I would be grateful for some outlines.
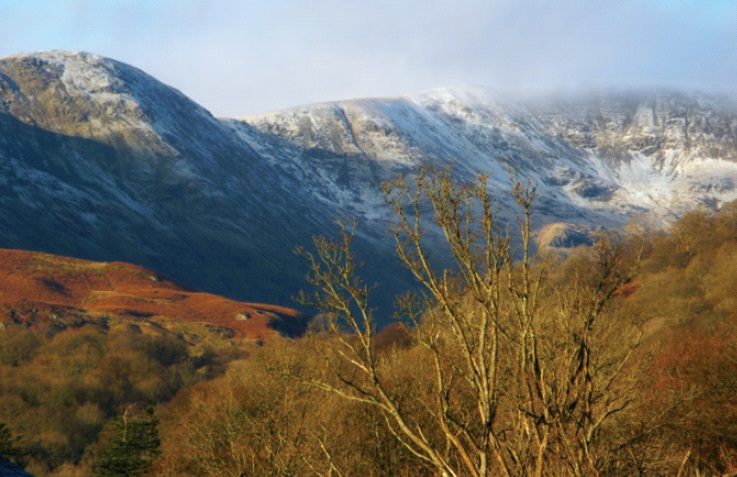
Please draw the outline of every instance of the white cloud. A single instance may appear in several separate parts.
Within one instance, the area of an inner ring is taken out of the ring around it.
[[[309,102],[366,96],[393,95],[425,88],[463,84],[480,84],[504,90],[531,90],[569,88],[581,85],[667,85],[694,88],[731,88],[737,72],[737,4],[730,2],[602,0],[486,0],[426,1],[379,0],[363,2],[333,0],[195,1],[183,2],[171,0],[104,3],[79,0],[60,2],[37,0],[28,8],[0,18],[0,31],[22,24],[24,35],[5,36],[0,53],[60,47],[95,51],[135,65],[179,89],[219,115],[242,115]]]

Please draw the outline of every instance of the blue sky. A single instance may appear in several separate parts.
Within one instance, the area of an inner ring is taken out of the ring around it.
[[[531,93],[597,87],[646,87],[661,86],[733,93],[737,90],[737,0],[415,0],[237,0],[0,0],[0,55],[51,49],[69,49],[90,51],[129,63],[177,88],[219,116],[239,116],[314,102],[372,96],[387,96],[444,86],[481,85],[503,92]]]

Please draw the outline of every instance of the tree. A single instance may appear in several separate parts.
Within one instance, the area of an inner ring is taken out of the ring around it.
[[[400,318],[413,323],[417,370],[427,370],[408,382],[393,381],[391,368],[376,350],[374,312],[370,305],[370,289],[358,275],[359,267],[351,249],[354,227],[342,226],[340,239],[314,238],[315,252],[298,251],[307,258],[311,271],[308,280],[317,289],[313,294],[301,294],[302,302],[320,309],[339,345],[325,354],[332,376],[317,376],[312,384],[346,399],[364,403],[382,415],[391,434],[426,467],[443,476],[534,475],[573,475],[598,474],[612,464],[603,450],[622,446],[606,433],[605,423],[628,406],[631,387],[623,385],[626,366],[640,339],[625,321],[615,323],[607,313],[621,287],[633,279],[639,259],[624,247],[603,238],[591,251],[580,254],[564,273],[552,274],[550,259],[535,260],[531,253],[532,211],[537,189],[511,169],[513,199],[520,208],[518,236],[514,238],[499,218],[500,207],[488,193],[487,177],[480,174],[472,184],[454,183],[448,170],[423,168],[411,183],[401,178],[385,184],[386,199],[396,213],[396,253],[421,285],[423,293],[402,299]],[[429,258],[427,210],[446,242],[455,263],[455,270],[437,270]]]
[[[124,413],[115,423],[108,441],[98,458],[95,467],[98,475],[105,477],[110,476],[139,476],[144,474],[159,453],[158,421],[154,414],[153,406],[148,406],[143,412],[136,416],[132,416],[132,405]]]
[[[25,465],[25,461],[22,450],[15,446],[19,439],[18,437],[14,437],[12,433],[5,423],[0,422],[0,460],[5,459],[10,461],[22,467]]]

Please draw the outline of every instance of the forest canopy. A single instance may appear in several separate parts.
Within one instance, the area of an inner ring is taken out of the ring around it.
[[[619,237],[601,236],[594,246],[577,248],[566,256],[533,254],[532,238],[536,188],[512,175],[512,193],[521,218],[515,231],[499,220],[497,205],[488,197],[484,176],[468,184],[455,184],[445,172],[426,170],[413,181],[386,184],[386,197],[398,216],[394,235],[399,256],[420,283],[422,292],[402,297],[396,323],[380,331],[376,326],[377,313],[351,246],[353,228],[346,226],[338,239],[317,238],[314,246],[301,250],[312,270],[303,300],[323,312],[308,334],[298,339],[275,337],[237,352],[220,349],[197,354],[176,334],[145,335],[129,330],[108,330],[87,326],[49,336],[16,325],[0,331],[0,420],[35,475],[94,475],[94,465],[114,437],[126,409],[147,407],[159,429],[148,475],[366,476],[495,475],[708,475],[737,473],[737,204],[727,204],[715,212],[693,211],[664,231],[642,231]],[[440,227],[458,267],[451,271],[436,270],[426,246],[426,227]]]

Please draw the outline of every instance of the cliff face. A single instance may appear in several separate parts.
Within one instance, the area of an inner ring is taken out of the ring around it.
[[[737,118],[735,104],[722,98],[671,92],[656,92],[648,94],[635,93],[552,101],[531,106],[551,134],[584,152],[600,172],[600,180],[609,183],[612,194],[603,201],[622,207],[634,204],[660,218],[672,219],[699,204],[713,208],[722,202],[734,200],[735,194],[734,164],[737,159]]]
[[[704,96],[658,92],[514,101],[475,89],[444,89],[395,98],[360,100],[314,105],[239,119],[218,119],[180,93],[131,66],[85,53],[59,51],[0,58],[0,245],[99,260],[123,260],[152,268],[189,286],[245,300],[291,304],[290,296],[304,285],[305,264],[291,253],[295,245],[309,244],[311,235],[332,233],[334,218],[348,216],[359,221],[357,244],[367,264],[369,279],[385,283],[385,300],[411,283],[400,267],[390,259],[394,246],[385,231],[392,219],[378,184],[398,174],[410,177],[420,164],[452,165],[459,181],[470,178],[477,170],[489,173],[492,192],[498,197],[505,219],[513,216],[507,169],[510,164],[519,169],[521,177],[540,184],[536,221],[539,227],[557,223],[591,227],[615,227],[642,213],[662,224],[697,206],[716,207],[737,197],[737,114],[731,104]]]

